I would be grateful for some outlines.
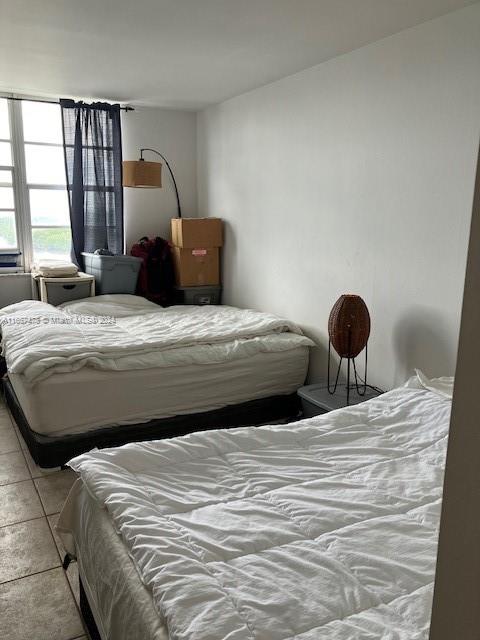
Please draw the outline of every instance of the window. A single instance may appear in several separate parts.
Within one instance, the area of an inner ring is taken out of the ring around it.
[[[13,168],[11,138],[8,106],[6,100],[0,100],[0,251],[16,250],[18,245],[15,218],[15,202],[13,186]]]
[[[60,105],[27,101],[19,102],[0,99],[0,252],[17,248],[23,253],[23,265],[28,268],[32,261],[44,259],[69,259],[71,243],[68,197],[66,185]]]

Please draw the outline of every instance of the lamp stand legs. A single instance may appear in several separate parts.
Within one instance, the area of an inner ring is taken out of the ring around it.
[[[367,385],[368,348],[368,342],[365,348],[365,376],[363,380],[358,374],[355,358],[347,357],[347,382],[346,386],[347,402],[347,407],[350,403],[350,392],[354,385],[350,383],[351,375],[351,364],[353,364],[354,383],[357,394],[362,397],[365,396]],[[327,384],[328,392],[332,395],[336,393],[342,364],[344,358],[341,357],[338,365],[334,383],[332,388],[331,381],[331,342],[329,339],[328,354]],[[349,336],[349,344],[350,342],[350,334]]]

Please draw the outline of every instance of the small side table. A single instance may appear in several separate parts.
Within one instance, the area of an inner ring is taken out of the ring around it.
[[[35,277],[38,283],[39,297],[41,301],[57,306],[63,303],[96,295],[95,294],[95,276],[79,272],[77,276],[65,278],[59,277]]]
[[[307,418],[322,414],[337,409],[342,408],[347,406],[347,390],[346,385],[338,384],[335,394],[329,394],[328,387],[324,382],[319,384],[308,385],[298,389],[297,393],[301,399],[303,412],[303,417]],[[354,405],[381,395],[380,392],[367,386],[365,395],[359,395],[355,387],[350,387],[350,393],[349,406]]]

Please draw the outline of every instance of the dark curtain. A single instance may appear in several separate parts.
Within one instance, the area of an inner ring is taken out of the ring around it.
[[[92,252],[98,249],[106,249],[115,254],[122,254],[124,247],[121,128],[120,106],[103,103],[86,104],[65,99],[60,101],[62,114],[65,160],[73,244],[72,251],[72,258],[79,266],[83,266],[82,251]]]

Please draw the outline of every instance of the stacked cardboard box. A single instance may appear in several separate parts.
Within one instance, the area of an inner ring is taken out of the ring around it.
[[[194,287],[220,284],[220,248],[223,243],[223,237],[222,220],[218,218],[173,218],[171,222],[172,247],[177,287]]]

